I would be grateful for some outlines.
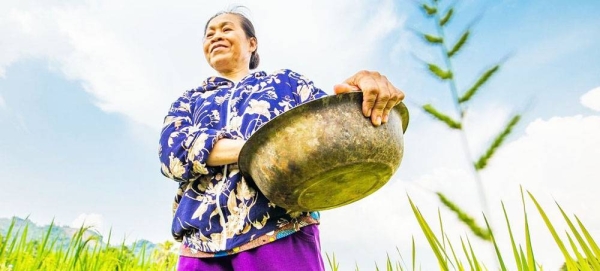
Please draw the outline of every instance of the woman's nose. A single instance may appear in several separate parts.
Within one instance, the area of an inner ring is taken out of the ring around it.
[[[213,36],[211,37],[210,41],[213,42],[219,41],[222,40],[222,33],[220,32],[215,32]]]

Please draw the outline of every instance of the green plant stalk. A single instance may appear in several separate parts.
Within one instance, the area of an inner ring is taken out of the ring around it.
[[[453,99],[454,104],[460,119],[459,123],[462,123],[462,128],[459,132],[466,160],[473,165],[472,158],[472,154],[468,142],[465,131],[464,114],[464,110],[459,102],[460,98],[457,89],[455,75],[452,78],[448,80]],[[486,196],[485,195],[485,191],[481,177],[474,166],[472,168],[472,173],[475,179],[477,192],[484,214],[490,214]],[[452,64],[448,55],[448,50],[444,42],[439,45],[442,51],[443,58],[447,69],[450,71],[454,71]],[[441,19],[438,13],[434,14],[436,28],[439,36],[445,41],[447,40],[443,27],[440,23]],[[434,9],[438,9],[437,3],[436,1]]]

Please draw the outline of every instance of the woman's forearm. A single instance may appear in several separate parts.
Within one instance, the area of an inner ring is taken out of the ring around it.
[[[237,140],[224,138],[217,141],[210,154],[207,160],[207,166],[217,166],[229,164],[238,162],[239,153],[245,142],[244,140]]]

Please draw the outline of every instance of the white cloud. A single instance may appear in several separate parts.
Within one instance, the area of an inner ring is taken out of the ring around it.
[[[2,109],[6,108],[6,103],[3,97],[0,95],[0,109]]]
[[[580,99],[581,103],[585,106],[591,109],[596,111],[600,111],[600,87],[597,87],[593,89],[584,94]]]
[[[201,38],[205,21],[211,15],[230,6],[226,3],[204,3],[188,0],[173,5],[160,1],[147,1],[141,10],[138,4],[110,1],[76,3],[46,3],[43,7],[27,0],[0,8],[0,29],[11,42],[0,44],[0,77],[8,65],[25,57],[49,58],[54,69],[77,81],[94,97],[98,106],[104,111],[120,113],[136,122],[158,129],[171,102],[185,90],[195,87],[205,78],[214,73],[205,62],[201,49]],[[373,61],[388,53],[381,41],[402,23],[393,14],[394,1],[384,0],[373,3],[337,0],[325,2],[315,1],[291,4],[278,1],[254,2],[242,1],[250,10],[250,15],[256,25],[262,64],[260,68],[269,71],[284,68],[291,68],[305,74],[325,90],[331,93],[331,87],[360,69],[373,69]]]
[[[89,227],[100,232],[103,228],[103,220],[104,220],[102,215],[93,213],[88,214],[86,213],[81,213],[76,219],[71,222],[69,226],[73,228]]]

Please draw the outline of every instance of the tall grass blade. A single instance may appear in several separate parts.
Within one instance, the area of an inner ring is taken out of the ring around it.
[[[447,235],[445,235],[444,230],[443,223],[441,215],[441,211],[438,207],[438,220],[440,227],[440,235],[442,238],[442,249],[446,250],[446,238],[443,238]]]
[[[587,241],[590,245],[594,253],[594,255],[596,259],[600,259],[600,249],[592,237],[584,226],[581,222],[577,216],[575,216],[577,222],[581,230]]]
[[[446,235],[444,235],[446,240],[447,240],[448,244],[449,247],[453,257],[455,263],[459,271],[464,269],[462,262],[459,260],[452,245],[448,236]]]
[[[475,254],[472,246],[470,242],[470,240],[467,235],[467,241],[472,258],[474,267],[475,267],[475,270],[480,271],[481,271],[481,267],[479,261],[477,259],[476,254]]]
[[[415,271],[416,263],[416,253],[415,244],[414,235],[412,238],[412,245],[411,243],[412,249],[411,247],[412,251],[412,268],[413,266],[412,270]]]
[[[449,268],[445,260],[447,258],[442,255],[442,251],[440,249],[439,242],[435,236],[435,235],[416,206],[414,204],[411,198],[409,196],[409,202],[416,218],[425,236],[437,259],[441,270],[445,270],[445,271],[449,270]]]
[[[0,259],[2,259],[2,257],[6,250],[6,245],[7,245],[9,241],[9,237],[10,237],[13,231],[14,227],[16,223],[16,219],[17,218],[13,217],[7,231],[7,233],[5,237],[5,241],[0,244]]]
[[[500,265],[500,269],[503,271],[505,271],[507,270],[500,251],[492,230],[486,217],[484,213],[483,217],[487,227],[490,234],[491,240],[494,246],[495,251],[497,256],[498,261]]]
[[[499,70],[500,66],[501,65],[495,65],[495,66],[491,68],[484,72],[471,88],[470,88],[459,98],[458,102],[460,103],[464,103],[468,101],[473,97],[483,84],[485,84],[489,79],[493,75]]]
[[[468,39],[470,32],[469,30],[468,30],[464,32],[456,43],[452,48],[447,54],[448,57],[451,58],[457,53],[460,51],[460,50],[464,45]]]
[[[474,165],[475,169],[479,171],[483,169],[487,166],[488,161],[490,160],[497,150],[512,131],[512,130],[518,123],[521,117],[520,115],[515,115],[506,125],[502,132],[496,137],[490,146],[482,156],[478,160]]]
[[[461,240],[461,244],[463,252],[466,257],[470,267],[470,270],[474,270],[475,268],[474,264],[471,258],[471,256],[467,249],[463,239],[462,240],[462,236],[460,239]]]
[[[539,204],[533,195],[529,191],[528,193],[530,197],[537,209],[554,239],[565,259],[565,262],[568,270],[576,270],[576,263],[566,249],[564,244],[558,235],[555,229],[545,212]]]
[[[454,120],[448,116],[440,112],[436,109],[430,104],[427,104],[422,107],[424,111],[428,113],[437,119],[445,123],[449,127],[453,129],[459,129],[459,131],[462,127],[461,123]]]
[[[441,193],[437,192],[438,197],[444,205],[458,216],[459,220],[469,227],[473,234],[482,239],[487,241],[491,241],[491,236],[489,230],[479,226],[476,222],[475,219],[470,216],[464,211],[456,204],[451,201]]]
[[[529,270],[537,270],[536,267],[533,251],[531,240],[531,236],[529,228],[528,218],[526,210],[526,206],[524,196],[522,189],[521,190],[521,196],[523,208],[524,217],[525,229],[526,244],[527,258],[527,265]]]
[[[592,251],[592,250],[585,241],[572,222],[558,203],[556,203],[563,217],[567,223],[571,231],[578,242],[581,248],[588,259],[588,263],[592,265],[594,270],[600,270],[600,264],[598,261],[597,257]]]
[[[441,80],[448,80],[453,78],[453,75],[451,71],[449,70],[444,70],[442,69],[438,66],[432,63],[428,63],[428,69]]]
[[[43,260],[46,256],[47,252],[46,249],[46,245],[51,234],[54,224],[54,219],[53,219],[48,227],[48,229],[43,238],[42,242],[40,246],[37,254],[35,266],[36,266],[38,270],[41,269],[42,263],[43,265]]]
[[[519,253],[516,246],[514,239],[513,233],[511,228],[509,220],[504,203],[505,202],[501,202],[502,207],[507,226],[510,238],[511,245],[515,262],[517,266],[517,270],[523,270],[523,268],[521,260],[519,256]]]
[[[339,267],[339,266],[335,258],[335,254],[336,253],[332,254],[332,258],[330,258],[328,253],[326,253],[326,257],[330,268],[331,268],[332,271],[337,271]],[[358,271],[358,266],[356,266],[356,267]]]
[[[576,270],[588,271],[592,271],[592,270],[587,260],[583,257],[579,251],[577,246],[573,240],[568,232],[566,232],[567,237],[570,244],[576,256],[577,260],[576,264],[578,269]],[[593,269],[596,270],[598,269]]]
[[[523,252],[522,247],[523,246],[519,246],[520,260],[522,262],[523,270],[530,270],[529,265],[527,263],[527,258],[525,253]]]

